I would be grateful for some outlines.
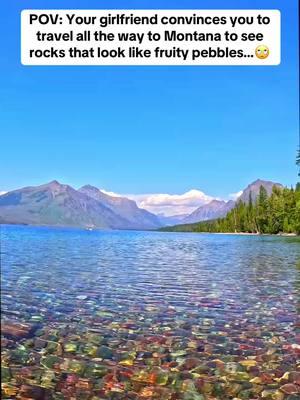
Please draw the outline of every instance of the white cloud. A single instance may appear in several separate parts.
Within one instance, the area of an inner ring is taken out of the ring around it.
[[[161,214],[168,216],[186,214],[192,213],[195,209],[216,199],[221,200],[218,198],[210,196],[199,190],[193,189],[182,194],[153,193],[147,194],[121,194],[103,189],[99,189],[106,194],[115,197],[125,197],[134,200],[139,207],[147,210],[155,214]],[[230,196],[228,197],[234,200],[242,194],[242,191],[228,195]]]
[[[147,210],[155,214],[163,214],[167,216],[185,214],[189,214],[200,206],[208,203],[214,199],[213,197],[207,195],[201,191],[194,189],[182,194],[162,194],[158,193],[154,194],[126,194],[122,195],[114,192],[103,189],[99,189],[106,194],[115,197],[125,197],[134,200],[139,207]]]
[[[182,194],[162,194],[126,195],[126,197],[130,198],[136,201],[139,207],[143,208],[153,213],[158,214],[163,214],[167,216],[173,215],[188,214],[192,212],[201,205],[209,203],[213,198],[198,190],[194,189]]]
[[[185,214],[190,214],[197,208],[212,201],[215,197],[210,196],[199,190],[193,189],[182,194],[169,194],[165,193],[143,194],[121,194],[103,189],[99,189],[104,193],[110,196],[117,197],[126,197],[135,201],[139,207],[147,210],[155,214],[163,214],[167,216]],[[238,191],[240,192],[230,194],[228,198],[235,200],[241,195],[243,191]],[[0,196],[6,193],[6,191],[0,191]]]
[[[241,196],[243,192],[243,190],[240,191],[236,193],[229,194],[229,198],[233,200],[237,200],[237,198]]]

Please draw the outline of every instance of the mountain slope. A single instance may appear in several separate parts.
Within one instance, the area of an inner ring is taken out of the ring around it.
[[[134,201],[124,197],[110,196],[104,193],[96,187],[90,185],[86,185],[79,189],[79,192],[88,196],[99,202],[104,205],[116,214],[122,218],[127,220],[131,228],[138,229],[153,229],[162,226],[157,216],[143,209],[140,209]]]
[[[34,187],[27,187],[9,192],[0,196],[0,223],[26,224],[41,225],[68,226],[122,229],[155,229],[162,226],[178,224],[189,224],[223,217],[233,208],[235,203],[231,201],[212,200],[207,204],[201,206],[188,216],[176,216],[170,217],[158,216],[138,207],[135,201],[122,197],[109,195],[90,185],[83,186],[80,190],[76,190],[70,186],[61,184],[56,181]],[[260,187],[264,186],[269,196],[271,194],[273,186],[283,187],[278,183],[258,179],[246,187],[237,201],[248,203],[250,194],[254,203],[259,193]]]
[[[226,217],[231,210],[241,201],[247,205],[249,202],[250,192],[254,206],[258,196],[262,185],[266,190],[268,197],[272,194],[273,187],[283,188],[283,184],[257,179],[257,180],[248,185],[243,191],[241,195],[237,198],[236,202],[231,200],[227,202],[224,201],[214,200],[207,204],[198,208],[179,224],[171,227],[165,227],[161,229],[167,231],[188,231],[186,232],[198,231],[202,229],[205,231],[210,231],[214,225],[218,223],[217,219]]]
[[[182,221],[183,224],[189,223],[193,223],[207,220],[219,218],[224,216],[235,206],[235,202],[231,200],[227,202],[219,200],[212,200],[211,202],[202,206],[198,208]]]
[[[300,209],[297,211],[297,205],[300,201],[300,190],[296,185],[296,189],[292,189],[285,188],[276,190],[269,196],[263,195],[260,200],[251,204],[242,202],[238,202],[234,208],[225,217],[196,223],[161,228],[162,231],[184,232],[233,233],[258,234],[275,234],[300,235]]]
[[[257,179],[257,180],[248,185],[243,191],[242,193],[235,202],[231,200],[227,202],[220,200],[213,200],[209,203],[199,207],[192,213],[180,223],[187,224],[194,223],[202,221],[211,220],[223,217],[235,206],[236,202],[242,201],[247,204],[249,201],[250,192],[254,204],[259,193],[260,187],[263,186],[266,190],[269,197],[271,195],[273,186],[276,186],[281,188],[283,187],[281,184],[270,181],[268,181]]]
[[[6,193],[0,197],[0,220],[9,223],[14,223],[40,225],[69,226],[91,227],[104,228],[128,228],[128,221],[117,215],[110,209],[104,205],[83,193],[78,192],[70,186],[61,184],[56,181],[50,183],[35,187],[27,187]]]
[[[253,200],[254,204],[259,194],[260,187],[262,186],[266,189],[268,196],[270,196],[272,192],[273,186],[280,187],[278,188],[283,188],[283,187],[280,183],[276,183],[271,181],[267,181],[258,179],[257,180],[248,185],[243,191],[241,195],[237,200],[237,201],[241,201],[247,204],[249,201],[249,197],[251,192],[252,202]]]
[[[158,217],[161,224],[161,226],[170,226],[178,224],[179,224],[190,214],[183,214],[167,216],[163,214],[158,214],[157,217]]]

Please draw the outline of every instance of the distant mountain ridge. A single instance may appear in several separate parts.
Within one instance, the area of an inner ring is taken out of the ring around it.
[[[159,222],[160,220],[162,226],[170,226],[178,224],[182,222],[189,214],[183,214],[168,216],[162,214],[158,214],[157,217],[159,218]]]
[[[182,224],[160,228],[160,231],[177,232],[221,233],[230,234],[240,234],[300,236],[300,185],[298,182],[295,187],[284,187],[280,184],[266,181],[257,180],[248,186],[239,197],[233,210],[227,213],[225,217],[212,219],[205,221],[200,221],[192,223]]]
[[[226,202],[222,200],[213,200],[207,204],[201,206],[180,222],[184,224],[187,223],[191,223],[213,219],[223,217],[234,207],[235,203],[234,201],[230,200]]]
[[[179,224],[191,224],[204,221],[213,220],[219,218],[225,217],[230,210],[232,210],[239,201],[243,202],[247,204],[250,198],[251,193],[251,198],[254,204],[259,194],[260,188],[262,185],[266,190],[268,196],[270,196],[272,192],[274,186],[279,188],[283,188],[283,185],[275,182],[258,179],[257,180],[248,185],[242,192],[242,194],[235,200],[237,201],[230,200],[226,202],[222,200],[213,200],[207,204],[201,206],[181,221],[180,220]]]
[[[234,207],[237,202],[241,201],[247,204],[250,198],[250,192],[253,203],[255,202],[259,193],[260,187],[263,186],[266,190],[268,196],[270,196],[272,192],[274,186],[281,188],[284,186],[275,182],[258,179],[257,180],[248,185],[242,192],[242,194],[235,200],[237,201],[230,200],[226,202],[222,200],[213,200],[207,204],[201,206],[184,219],[179,223],[186,224],[193,223],[215,219],[225,217],[228,212]]]
[[[169,226],[179,224],[187,224],[216,219],[223,217],[240,201],[248,204],[251,193],[252,202],[255,202],[261,186],[265,188],[268,195],[271,194],[273,186],[284,187],[278,183],[258,179],[247,186],[236,201],[231,200],[227,201],[215,199],[195,209],[190,215],[176,215],[172,216],[156,215],[144,209],[138,207],[135,201],[121,196],[112,196],[91,185],[86,185],[77,190],[70,186],[53,181],[43,185],[27,187],[11,191],[0,195],[0,223],[63,226],[69,226],[89,228],[118,229],[156,229],[162,226]]]
[[[84,194],[94,199],[104,205],[112,211],[117,215],[126,220],[136,229],[142,229],[146,227],[148,229],[154,229],[161,225],[158,217],[155,215],[145,210],[138,207],[135,201],[129,199],[124,197],[115,196],[111,196],[104,193],[99,189],[93,186],[89,185],[85,185],[78,190],[79,192]]]
[[[255,202],[259,194],[260,187],[263,186],[266,190],[268,196],[270,196],[272,192],[274,186],[278,187],[279,188],[283,188],[283,185],[280,184],[275,182],[258,179],[257,180],[248,185],[243,191],[241,195],[238,197],[237,201],[241,201],[247,204],[249,202],[250,194],[251,192],[251,197],[253,202]]]
[[[27,187],[9,192],[0,196],[0,219],[1,223],[27,224],[38,225],[71,226],[90,228],[123,229],[151,229],[159,227],[160,223],[156,216],[146,211],[139,209],[133,201],[129,200],[131,209],[131,214],[124,212],[120,203],[118,213],[116,204],[115,208],[110,205],[114,200],[109,201],[108,196],[101,193],[99,196],[103,195],[103,201],[100,201],[93,197],[87,194],[87,190],[78,191],[68,185],[63,185],[56,181],[53,181],[46,184],[34,187]],[[121,202],[125,203],[124,198]]]

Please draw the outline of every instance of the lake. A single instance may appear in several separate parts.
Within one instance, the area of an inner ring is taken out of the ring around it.
[[[300,353],[300,326],[297,312],[300,288],[299,272],[300,242],[298,238],[122,231],[90,231],[41,227],[1,226],[2,305],[3,334],[2,339],[2,359],[3,399],[155,399],[162,400],[261,399],[300,399],[300,374],[296,364]]]

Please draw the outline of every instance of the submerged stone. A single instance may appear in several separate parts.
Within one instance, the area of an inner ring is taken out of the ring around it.
[[[61,264],[56,255],[49,270],[48,259],[34,260],[35,254],[31,254],[32,262],[25,273],[29,280],[15,286],[24,270],[14,265],[4,277],[4,316],[9,315],[2,339],[3,379],[2,393],[3,399],[29,400],[286,400],[299,400],[300,373],[297,365],[300,349],[297,335],[300,329],[296,322],[297,289],[295,285],[294,256],[276,257],[274,264],[270,264],[260,250],[256,254],[254,244],[249,255],[245,250],[239,259],[236,253],[248,243],[246,237],[232,248],[235,257],[217,261],[218,254],[214,252],[215,245],[225,249],[226,238],[220,237],[205,253],[199,243],[211,238],[194,238],[186,244],[179,234],[174,243],[170,237],[155,247],[148,247],[148,234],[125,233],[131,246],[119,245],[120,232],[108,233],[118,245],[112,248],[104,237],[105,233],[95,233],[91,252],[84,234],[84,247],[76,239],[80,233],[70,230],[63,239],[53,235],[53,246],[68,244],[68,253]],[[165,252],[170,243],[178,259],[173,265]],[[258,247],[263,246],[266,253],[273,248],[269,238],[261,239]],[[81,253],[91,255],[91,264],[82,262]],[[134,250],[140,234],[142,238],[142,248]],[[289,274],[284,274],[287,266],[279,263],[291,263]],[[36,242],[51,237],[41,234]],[[155,259],[152,264],[147,261],[152,253]],[[127,252],[125,259],[121,254],[125,247]],[[36,330],[36,322],[40,322],[40,329]],[[131,268],[126,270],[127,260]]]
[[[280,387],[280,389],[283,393],[288,394],[296,394],[300,393],[300,386],[290,383],[289,383]]]
[[[88,364],[85,370],[85,376],[91,378],[101,378],[105,376],[108,372],[108,371],[107,367],[97,364]]]
[[[40,361],[41,366],[42,366],[47,369],[53,369],[60,364],[62,360],[58,357],[54,355],[47,355],[49,356],[42,357],[42,359]]]
[[[9,367],[1,366],[1,381],[4,382],[9,382],[11,378],[12,377],[11,372]]]
[[[30,337],[36,328],[34,325],[9,321],[3,321],[1,324],[1,334],[9,338],[16,339],[20,339]]]
[[[108,348],[110,347],[105,346],[101,346],[98,350],[97,352],[97,356],[103,359],[112,359],[114,354],[112,350],[112,349]]]
[[[10,398],[15,398],[18,392],[18,388],[15,387],[10,385],[5,384],[3,380],[1,386],[1,387],[3,395],[6,396]]]
[[[77,350],[77,344],[75,343],[68,343],[64,344],[64,350],[67,352],[75,353]]]

